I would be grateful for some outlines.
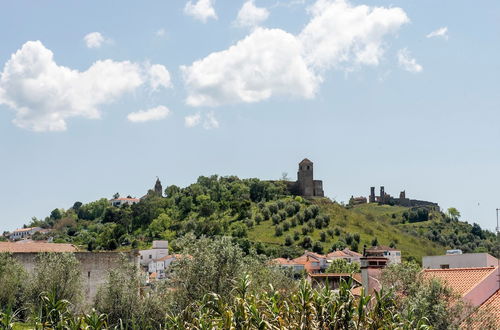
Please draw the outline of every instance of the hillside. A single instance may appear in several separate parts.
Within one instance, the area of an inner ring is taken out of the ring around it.
[[[53,237],[55,242],[69,242],[89,250],[121,250],[145,247],[154,239],[168,239],[175,250],[175,240],[189,232],[199,236],[231,235],[247,252],[253,247],[258,253],[274,256],[294,257],[302,253],[304,249],[322,252],[348,247],[361,252],[364,245],[391,245],[402,250],[403,258],[421,261],[421,256],[441,254],[448,248],[460,248],[467,252],[489,252],[498,256],[498,246],[495,242],[496,237],[493,233],[483,230],[476,224],[470,225],[444,213],[425,209],[412,209],[396,206],[369,204],[354,206],[345,206],[324,198],[308,200],[288,193],[283,182],[273,182],[233,177],[199,177],[196,183],[184,188],[170,186],[165,189],[165,198],[152,191],[137,204],[114,207],[105,198],[86,204],[76,202],[68,209],[55,209],[44,219],[33,219],[29,225],[52,229],[49,234],[42,235],[36,234],[34,239]]]

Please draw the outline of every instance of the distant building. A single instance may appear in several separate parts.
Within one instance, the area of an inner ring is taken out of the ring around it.
[[[170,266],[171,264],[180,258],[181,258],[181,255],[175,254],[173,255],[168,255],[158,259],[149,262],[148,267],[148,273],[151,274],[156,273],[155,278],[158,279],[162,279],[166,277],[166,271]]]
[[[396,264],[401,263],[401,251],[397,249],[385,246],[375,246],[377,247],[373,247],[366,249],[365,248],[365,252],[364,256],[367,257],[378,257],[387,258],[387,264]]]
[[[324,197],[323,184],[322,180],[314,180],[313,169],[313,162],[306,158],[299,163],[299,168],[297,174],[297,181],[293,182],[287,182],[287,187],[291,194],[307,197]]]
[[[379,291],[381,288],[380,277],[381,279],[382,270],[389,264],[388,258],[382,256],[372,255],[365,255],[360,259],[360,264],[362,284],[364,289],[367,294],[371,294],[375,291]]]
[[[117,207],[121,207],[121,206],[126,204],[131,205],[135,204],[140,202],[140,199],[136,198],[122,198],[118,197],[120,198],[114,198],[110,200],[110,204],[113,206]]]
[[[465,254],[450,254],[438,256],[424,256],[422,260],[422,264],[423,268],[428,269],[446,269],[463,268],[486,267],[494,267],[498,266],[499,260],[487,253],[467,253]]]
[[[337,259],[343,259],[349,263],[354,262],[360,263],[360,259],[362,256],[362,254],[350,250],[346,248],[342,250],[338,250],[328,253],[326,256],[327,262],[330,262]]]
[[[350,201],[349,199],[349,204],[351,205],[355,205],[366,204],[367,202],[367,198],[365,197],[357,197],[351,196]]]
[[[11,240],[19,240],[29,238],[36,232],[40,231],[43,229],[40,227],[30,227],[32,228],[27,228],[17,229],[10,233],[9,238]]]
[[[140,262],[141,266],[145,267],[149,267],[150,262],[158,260],[167,256],[168,256],[168,241],[164,241],[158,240],[160,241],[153,241],[153,244],[152,249],[145,250],[141,250],[139,251],[140,257]]]
[[[162,197],[163,195],[163,190],[161,182],[157,176],[157,178],[154,188],[154,192],[157,196]]]

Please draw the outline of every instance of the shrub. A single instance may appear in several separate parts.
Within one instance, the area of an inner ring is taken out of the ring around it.
[[[286,235],[285,242],[285,246],[291,246],[293,244],[293,240],[292,237],[288,235],[287,237]]]
[[[303,228],[302,226],[302,233],[303,235],[307,235],[309,232],[309,231],[308,227],[304,226]]]
[[[305,249],[310,249],[312,246],[312,241],[311,237],[307,236],[305,236],[302,241],[301,244],[301,246]]]
[[[300,239],[300,235],[299,232],[295,231],[294,230],[294,234],[293,238],[296,242],[297,241]]]
[[[281,210],[282,211],[279,211],[278,215],[279,215],[282,221],[284,221],[287,217],[287,215],[285,211]]]
[[[285,208],[285,202],[281,200],[280,200],[278,201],[277,202],[277,207],[281,210]]]
[[[315,242],[313,245],[313,252],[321,254],[323,253],[323,248],[320,242]]]
[[[277,214],[274,214],[272,217],[272,221],[274,225],[276,225],[280,223],[281,219]]]
[[[340,230],[337,226],[334,231],[335,236],[340,236],[341,231]]]
[[[282,236],[283,232],[283,227],[281,225],[277,225],[275,228],[275,236],[280,237],[278,236]]]
[[[330,237],[333,237],[334,235],[334,230],[333,229],[329,229],[328,228],[327,233]]]
[[[261,214],[257,214],[255,217],[255,221],[258,226],[263,220],[263,216]]]
[[[327,237],[327,236],[326,232],[322,231],[320,234],[320,240],[321,242],[325,242]]]
[[[283,222],[283,229],[284,231],[288,231],[290,228],[290,223],[288,221],[284,221],[286,222]]]

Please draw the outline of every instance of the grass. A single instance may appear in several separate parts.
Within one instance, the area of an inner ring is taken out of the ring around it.
[[[327,236],[327,240],[321,243],[325,253],[329,251],[333,244],[348,233],[352,234],[356,233],[360,235],[359,251],[362,251],[364,245],[371,246],[371,241],[376,237],[380,245],[389,245],[392,241],[402,252],[403,259],[412,259],[421,262],[423,256],[442,254],[446,248],[424,238],[409,234],[404,230],[411,227],[428,226],[427,222],[416,224],[401,224],[402,214],[408,209],[404,207],[372,204],[359,205],[352,208],[346,208],[336,203],[331,202],[325,199],[311,201],[321,208],[320,214],[330,215],[330,223],[328,227],[320,229],[315,229],[313,233],[308,233],[314,242],[320,241],[320,232],[338,228],[341,232],[340,236]],[[283,244],[287,235],[293,236],[294,231],[299,231],[300,239],[293,244],[297,245],[303,240],[302,228],[305,224],[294,227],[279,237],[275,237],[275,227],[271,220],[266,220],[248,230],[248,238],[253,241],[258,241],[269,244]]]

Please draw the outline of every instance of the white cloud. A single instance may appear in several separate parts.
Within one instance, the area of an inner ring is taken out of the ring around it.
[[[214,113],[213,111],[206,113],[205,119],[203,125],[204,128],[208,130],[210,129],[214,129],[219,127],[219,123],[215,117]]]
[[[401,26],[409,21],[405,12],[400,8],[369,7],[365,5],[353,6],[345,0],[318,0],[308,10],[312,17],[299,36],[304,46],[304,55],[308,64],[317,69],[337,68],[343,63],[347,64],[351,63],[356,64],[377,65],[384,52],[383,40],[386,35],[396,32]]]
[[[412,58],[410,52],[405,48],[399,50],[397,55],[399,64],[403,69],[412,73],[418,73],[422,71],[423,67],[419,64],[417,62],[415,58]]]
[[[99,32],[93,32],[84,36],[84,40],[88,48],[99,48],[108,40]]]
[[[198,0],[194,5],[192,1],[187,2],[184,8],[184,12],[188,15],[193,17],[198,20],[204,23],[210,18],[217,19],[217,15],[213,6],[215,0]]]
[[[149,69],[150,81],[151,89],[156,90],[161,86],[165,88],[169,88],[172,87],[171,79],[170,76],[169,72],[166,68],[165,66],[158,64],[153,64]]]
[[[189,128],[197,126],[200,123],[201,119],[201,115],[198,111],[198,113],[191,115],[185,117],[185,126]]]
[[[155,34],[157,35],[155,36],[161,37],[165,36],[166,32],[165,29],[161,28],[162,29],[157,30]]]
[[[201,60],[195,62],[189,66],[180,66],[188,92],[187,103],[192,106],[214,106],[242,102],[251,103],[268,99],[272,96],[284,95],[288,96],[310,98],[314,96],[319,80],[307,67],[301,55],[301,44],[293,35],[279,29],[271,29],[257,28],[247,37],[228,49],[220,52],[213,53]]]
[[[111,103],[123,95],[133,91],[147,82],[149,74],[143,66],[127,61],[118,62],[110,60],[100,60],[91,65],[87,70],[82,72],[58,65],[53,58],[53,53],[39,41],[28,41],[7,61],[0,75],[0,104],[5,104],[14,110],[16,115],[13,121],[19,127],[35,131],[64,131],[67,127],[66,119],[74,117],[81,117],[93,119],[99,118],[101,114],[99,107],[105,104]]]
[[[263,22],[269,17],[269,11],[265,8],[256,7],[253,0],[249,0],[244,3],[241,9],[239,10],[235,24],[241,27],[252,27],[260,25]]]
[[[448,38],[448,28],[446,27],[442,27],[426,35],[427,38],[439,37],[443,38],[447,40]]]
[[[212,53],[188,66],[180,66],[188,93],[186,103],[192,106],[216,106],[226,104],[259,102],[275,96],[289,96],[301,98],[313,98],[316,93],[325,71],[329,69],[349,69],[349,66],[370,65],[377,65],[384,53],[384,39],[387,35],[396,33],[401,26],[410,20],[401,8],[390,8],[362,6],[353,6],[344,0],[317,0],[308,10],[311,15],[310,21],[301,32],[296,36],[280,29],[255,28],[249,35],[226,50]]]
[[[202,116],[200,112],[198,112],[192,115],[187,116],[184,118],[186,127],[191,128],[197,126],[201,123],[203,122],[202,127],[207,130],[219,128],[219,123],[217,119],[216,119],[213,111],[211,111]]]
[[[127,115],[127,119],[131,122],[138,123],[146,122],[156,120],[160,120],[166,118],[170,114],[170,110],[164,106],[159,106],[146,110],[142,110],[137,112],[133,112]]]

